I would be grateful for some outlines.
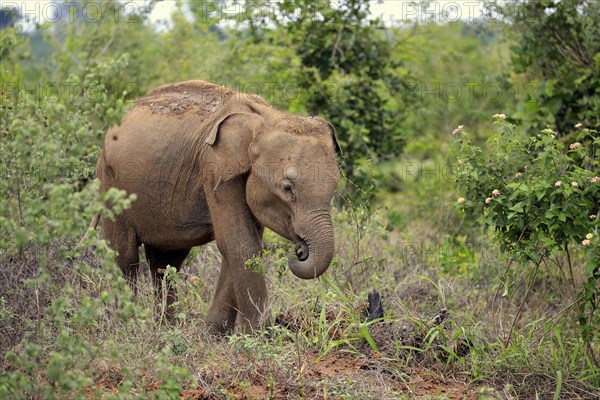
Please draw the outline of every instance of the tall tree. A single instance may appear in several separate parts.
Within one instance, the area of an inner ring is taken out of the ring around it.
[[[400,113],[394,94],[402,88],[403,82],[390,72],[398,66],[398,57],[391,57],[393,45],[381,20],[370,15],[369,0],[316,1],[302,0],[285,0],[279,3],[265,3],[253,10],[245,12],[248,40],[291,50],[293,55],[271,58],[269,69],[271,74],[293,83],[299,92],[297,97],[302,106],[290,105],[295,111],[299,108],[310,114],[320,115],[330,120],[336,128],[347,161],[344,166],[346,175],[364,184],[369,172],[359,168],[369,160],[376,163],[381,160],[399,154],[404,144],[399,127]]]
[[[562,135],[572,132],[574,124],[581,123],[586,127],[598,127],[600,111],[600,2],[593,0],[529,0],[515,4],[508,4],[498,8],[507,19],[509,30],[515,37],[512,53],[512,60],[515,72],[527,74],[540,81],[539,88],[526,112],[535,115],[532,125],[536,129],[548,123]]]

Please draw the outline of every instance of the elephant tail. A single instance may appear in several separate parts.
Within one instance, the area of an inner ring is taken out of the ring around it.
[[[78,243],[75,248],[79,247],[85,242],[89,239],[89,232],[96,229],[100,219],[100,213],[95,213],[97,214],[93,215],[92,219],[86,232],[79,242]]]

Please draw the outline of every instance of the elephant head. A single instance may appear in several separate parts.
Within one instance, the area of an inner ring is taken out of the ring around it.
[[[299,278],[308,279],[315,278],[326,271],[334,255],[334,236],[329,206],[340,177],[335,154],[340,151],[333,126],[320,118],[293,116],[274,111],[259,114],[253,113],[231,113],[216,122],[205,141],[212,146],[217,156],[219,175],[217,185],[239,176],[247,176],[246,187],[246,199],[248,206],[259,223],[296,244],[296,256],[289,259],[289,269]]]

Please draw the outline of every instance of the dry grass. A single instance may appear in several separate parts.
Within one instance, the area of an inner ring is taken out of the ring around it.
[[[527,270],[515,269],[513,295],[493,302],[504,261],[490,250],[485,258],[476,248],[465,252],[459,241],[449,240],[446,234],[419,226],[401,233],[387,232],[380,216],[356,222],[351,213],[340,213],[336,218],[338,259],[328,274],[330,280],[306,281],[294,279],[288,271],[266,268],[270,295],[270,328],[250,336],[235,334],[221,340],[205,336],[203,321],[214,290],[220,258],[213,244],[195,252],[182,271],[185,278],[178,283],[180,319],[176,325],[166,326],[152,319],[152,287],[144,272],[132,316],[120,318],[128,298],[113,293],[114,276],[103,272],[104,259],[90,251],[72,261],[56,248],[43,254],[27,248],[20,257],[2,258],[1,295],[4,299],[0,323],[3,375],[24,372],[23,360],[30,360],[28,343],[35,343],[42,349],[35,357],[38,366],[23,374],[39,384],[24,397],[40,397],[52,382],[53,356],[80,351],[87,362],[83,367],[70,360],[63,369],[81,371],[81,385],[64,391],[54,382],[50,392],[76,398],[143,397],[178,396],[185,399],[262,398],[362,398],[366,399],[431,398],[449,399],[553,397],[560,379],[560,398],[595,398],[593,373],[599,373],[587,364],[572,323],[573,313],[568,309],[555,320],[545,320],[569,303],[570,290],[561,285],[560,274],[550,271],[540,274],[515,324],[510,343],[504,341],[525,292]],[[367,293],[374,288],[381,293],[386,315],[385,321],[366,323]],[[109,296],[89,318],[83,311],[87,300]],[[39,275],[40,265],[48,275],[47,284],[25,284],[26,279]],[[72,343],[83,343],[82,347],[61,344],[61,330],[68,328]],[[68,298],[68,305],[59,312],[52,311],[57,298]],[[447,317],[441,324],[431,320],[441,309],[447,309]],[[276,265],[278,256],[271,252],[266,263]],[[277,248],[282,243],[268,243],[268,248]],[[5,357],[7,350],[17,355]],[[277,241],[272,234],[266,240]],[[544,329],[555,323],[555,329]]]

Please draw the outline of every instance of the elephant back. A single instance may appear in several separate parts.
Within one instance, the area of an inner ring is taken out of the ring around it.
[[[195,114],[203,119],[216,112],[237,93],[232,90],[209,82],[198,80],[193,80],[178,83],[163,85],[153,90],[144,96],[136,100],[136,107],[147,108],[153,114],[158,114],[169,116],[188,114]]]

